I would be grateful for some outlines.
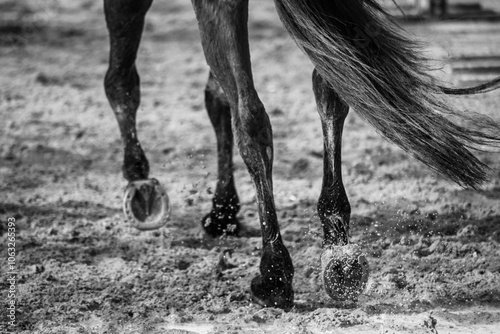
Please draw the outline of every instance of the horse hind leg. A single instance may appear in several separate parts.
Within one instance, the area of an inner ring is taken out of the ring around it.
[[[212,211],[202,219],[202,226],[208,235],[215,237],[225,234],[228,235],[237,235],[239,231],[239,223],[236,217],[240,207],[237,193],[235,188],[233,172],[233,136],[231,122],[231,111],[229,102],[211,72],[205,91],[205,105],[216,134],[218,158],[218,180],[212,203],[213,201]]]
[[[154,179],[148,179],[149,173],[149,164],[137,137],[136,122],[136,115],[140,102],[140,80],[135,64],[137,52],[139,46],[144,25],[144,18],[153,0],[140,1],[132,0],[104,0],[105,15],[110,41],[110,50],[109,65],[104,84],[107,97],[117,119],[124,147],[124,157],[122,169],[124,177],[129,183],[124,196],[124,210],[127,217],[136,228],[143,229],[150,229],[159,227],[164,224],[168,215],[168,197],[158,181]]]
[[[315,70],[313,76],[313,88],[322,125],[324,141],[324,172],[322,188],[317,208],[324,234],[321,262],[324,288],[330,297],[335,300],[355,300],[366,284],[368,277],[368,265],[365,257],[358,246],[349,243],[349,232],[350,206],[342,180],[341,161],[341,143],[344,121],[348,113],[349,107],[327,84]]]
[[[272,165],[273,153],[271,125],[267,114],[255,90],[252,78],[247,28],[248,0],[192,0],[198,21],[202,44],[207,62],[215,78],[227,96],[230,105],[233,131],[241,155],[254,182],[258,204],[263,246],[259,275],[252,280],[251,290],[254,301],[264,306],[278,307],[287,309],[293,306],[293,295],[292,282],[294,271],[290,256],[282,240],[279,229],[273,195],[272,184]]]

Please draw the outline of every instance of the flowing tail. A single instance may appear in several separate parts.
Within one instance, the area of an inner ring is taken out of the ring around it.
[[[475,113],[456,110],[447,102],[446,95],[474,94],[500,88],[500,79],[477,87],[461,89],[448,88],[441,85],[429,73],[432,62],[423,55],[420,44],[403,35],[402,30],[374,0],[275,0],[277,11],[286,28],[301,49],[309,56],[319,73],[340,96],[349,105],[384,136],[436,171],[463,186],[475,187],[487,180],[488,168],[468,150],[500,144],[500,126],[487,117]]]

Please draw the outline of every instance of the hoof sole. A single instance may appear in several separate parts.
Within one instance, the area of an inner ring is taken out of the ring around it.
[[[125,191],[123,201],[123,210],[126,217],[132,226],[140,230],[148,230],[157,229],[165,225],[170,215],[170,204],[168,196],[165,190],[156,179],[148,179],[130,182]]]
[[[340,301],[356,301],[358,297],[363,291],[366,286],[369,274],[369,267],[365,256],[362,252],[359,246],[352,244],[341,246],[331,246],[323,251],[321,258],[323,284],[326,292],[333,300]]]

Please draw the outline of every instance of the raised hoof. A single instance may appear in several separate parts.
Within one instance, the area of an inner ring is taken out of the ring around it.
[[[132,226],[140,230],[150,230],[159,228],[165,225],[168,220],[170,213],[170,206],[169,199],[165,190],[156,179],[149,179],[130,182],[125,190],[123,201],[123,209],[126,217]]]
[[[201,222],[202,226],[206,233],[212,237],[219,237],[223,235],[238,236],[240,224],[236,217],[232,217],[230,218],[226,216],[221,217],[214,213],[209,213],[203,218]]]
[[[366,286],[369,274],[369,266],[365,256],[358,245],[352,244],[341,246],[330,246],[322,252],[321,260],[323,284],[326,292],[333,300],[340,301],[356,301],[358,297],[363,291]]]
[[[291,283],[281,281],[272,277],[264,278],[260,275],[254,278],[251,283],[251,290],[253,301],[258,304],[264,307],[273,307],[288,310],[293,307],[294,294]]]

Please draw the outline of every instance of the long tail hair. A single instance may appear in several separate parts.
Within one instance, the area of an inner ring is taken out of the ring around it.
[[[423,55],[421,45],[404,35],[398,24],[373,0],[274,0],[281,20],[298,45],[309,57],[319,73],[340,96],[350,106],[385,137],[396,144],[434,170],[463,186],[475,187],[487,179],[488,167],[471,154],[470,149],[480,149],[485,146],[492,146],[500,144],[500,126],[487,117],[475,113],[456,110],[447,102],[446,95],[472,94],[489,91],[500,87],[500,79],[477,87],[462,89],[446,88],[428,73],[433,63]]]

